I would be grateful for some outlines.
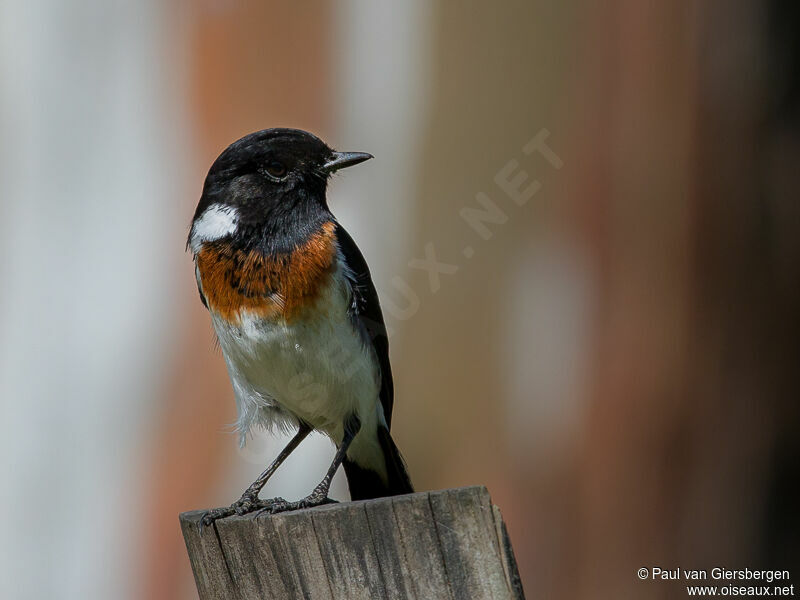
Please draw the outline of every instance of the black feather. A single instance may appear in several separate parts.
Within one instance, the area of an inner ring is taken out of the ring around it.
[[[363,500],[412,493],[414,490],[406,469],[405,462],[386,427],[379,426],[377,431],[378,439],[386,463],[387,479],[385,483],[378,473],[363,467],[346,458],[343,463],[352,500]]]

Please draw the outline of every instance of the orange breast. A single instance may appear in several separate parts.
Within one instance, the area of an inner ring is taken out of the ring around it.
[[[290,254],[268,257],[257,251],[234,250],[229,244],[214,243],[205,244],[196,257],[203,293],[210,308],[228,321],[239,322],[241,311],[246,310],[262,317],[282,317],[290,321],[305,307],[312,304],[327,284],[333,270],[336,253],[335,227],[332,222],[327,222],[301,246]]]

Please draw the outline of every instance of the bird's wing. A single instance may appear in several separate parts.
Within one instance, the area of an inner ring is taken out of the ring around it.
[[[352,300],[349,312],[355,326],[367,347],[372,349],[378,363],[380,374],[380,399],[388,428],[391,424],[393,401],[393,382],[388,350],[388,338],[378,297],[366,261],[352,238],[342,226],[337,223],[336,235],[339,247],[345,263],[345,275],[350,284],[352,292]]]
[[[208,310],[208,304],[204,293],[202,287],[201,279],[198,267],[195,264],[195,272],[198,291],[201,301]]]

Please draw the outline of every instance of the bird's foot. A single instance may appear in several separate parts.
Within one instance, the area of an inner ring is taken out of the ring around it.
[[[318,486],[311,494],[304,498],[297,501],[289,502],[282,498],[277,498],[273,499],[270,505],[262,508],[258,511],[257,516],[263,513],[278,514],[278,513],[292,511],[305,508],[309,508],[326,504],[337,503],[337,501],[328,497],[328,488]]]
[[[280,498],[266,500],[262,500],[252,494],[245,493],[241,498],[228,507],[219,508],[207,511],[202,518],[200,523],[204,526],[209,526],[217,520],[231,516],[235,514],[241,516],[259,510],[268,509],[273,503],[284,500]]]

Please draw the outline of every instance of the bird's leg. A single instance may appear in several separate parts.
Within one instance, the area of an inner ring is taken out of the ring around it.
[[[258,512],[269,512],[273,514],[337,502],[328,497],[329,489],[334,475],[341,464],[352,441],[360,428],[360,420],[353,414],[344,425],[344,433],[342,441],[338,448],[334,458],[324,478],[306,498],[293,502],[288,502],[282,499],[278,498],[270,505],[263,508]]]
[[[286,446],[276,458],[267,468],[248,488],[243,494],[239,502],[244,504],[248,501],[256,501],[261,490],[268,480],[285,460],[307,436],[312,430],[311,426],[301,421],[298,431]],[[238,515],[245,513],[237,511]]]
[[[240,498],[230,506],[211,510],[205,513],[202,519],[202,524],[208,526],[216,520],[235,514],[242,515],[270,506],[274,501],[282,501],[282,499],[268,500],[262,500],[258,498],[258,494],[277,469],[311,431],[311,426],[301,421],[298,431],[285,447],[267,468],[245,491]]]

